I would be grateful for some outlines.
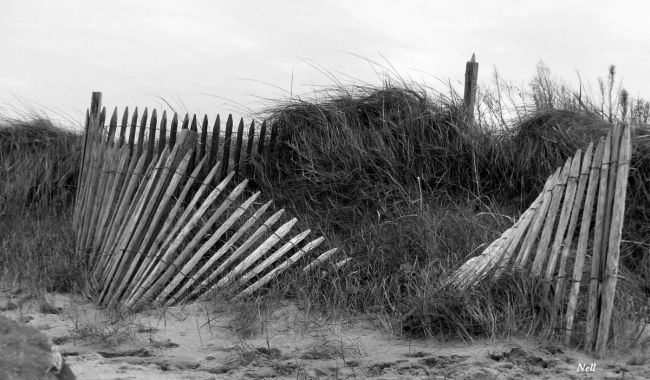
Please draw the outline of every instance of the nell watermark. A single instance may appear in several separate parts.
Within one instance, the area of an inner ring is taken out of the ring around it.
[[[593,363],[589,364],[578,364],[578,372],[595,372],[596,364],[597,363]]]

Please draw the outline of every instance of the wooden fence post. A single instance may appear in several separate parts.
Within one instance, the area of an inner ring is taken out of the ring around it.
[[[466,114],[469,122],[473,122],[474,118],[474,112],[476,96],[477,86],[478,72],[478,68],[479,64],[475,59],[475,54],[473,54],[470,61],[466,63],[465,79],[464,96],[464,105]]]

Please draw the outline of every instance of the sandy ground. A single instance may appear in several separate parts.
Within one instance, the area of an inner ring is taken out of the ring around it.
[[[477,341],[470,343],[442,343],[431,340],[410,340],[389,331],[379,322],[373,323],[352,318],[336,319],[306,313],[294,304],[285,303],[266,315],[254,317],[229,304],[198,303],[179,308],[150,311],[127,317],[111,318],[88,302],[61,294],[47,295],[47,303],[26,298],[21,292],[0,292],[0,309],[3,315],[39,329],[58,346],[78,379],[308,379],[343,378],[420,379],[650,379],[650,347],[612,354],[599,361],[581,352],[528,339],[512,339],[501,341]]]

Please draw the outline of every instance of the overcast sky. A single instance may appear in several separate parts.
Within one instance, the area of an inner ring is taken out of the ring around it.
[[[142,1],[2,0],[0,8],[0,99],[2,105],[20,107],[20,100],[80,119],[87,108],[92,91],[103,91],[104,106],[154,106],[160,108],[160,96],[177,109],[203,113],[234,112],[242,116],[244,108],[261,109],[260,99],[307,93],[333,83],[318,67],[334,72],[338,79],[380,83],[376,72],[384,69],[369,64],[369,60],[391,65],[403,76],[434,87],[444,88],[441,81],[448,81],[461,90],[465,63],[474,52],[480,64],[479,83],[488,83],[495,66],[503,78],[523,86],[530,81],[540,60],[546,63],[554,76],[575,84],[578,70],[583,78],[595,84],[598,77],[604,77],[610,64],[616,65],[620,80],[633,96],[650,97],[650,5],[645,1],[376,1],[233,1],[176,1],[160,0]]]

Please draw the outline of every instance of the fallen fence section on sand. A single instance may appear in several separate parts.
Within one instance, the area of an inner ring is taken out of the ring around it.
[[[156,110],[152,113],[149,128],[147,109],[142,115],[138,129],[137,108],[128,127],[128,109],[124,112],[118,136],[117,108],[105,129],[105,108],[100,111],[101,93],[94,93],[91,108],[86,117],[86,133],[73,221],[77,233],[76,250],[87,257],[95,281],[96,301],[101,305],[116,305],[135,307],[145,304],[168,305],[183,303],[212,292],[223,291],[235,298],[252,294],[293,264],[312,254],[323,241],[323,237],[304,243],[310,229],[288,238],[297,219],[290,219],[277,228],[273,226],[283,217],[284,209],[265,217],[271,201],[256,204],[260,191],[242,200],[251,171],[251,159],[265,159],[273,150],[277,133],[274,128],[265,149],[266,126],[263,122],[260,134],[255,134],[254,123],[249,128],[245,152],[242,148],[244,123],[240,120],[232,159],[230,153],[233,121],[229,115],[223,144],[219,144],[221,119],[217,116],[208,148],[208,118],[204,117],[200,137],[197,131],[197,118],[186,116],[178,134],[178,116],[174,115],[167,135],[167,118],[165,112],[158,127]],[[304,267],[301,273],[307,273],[330,258],[337,250],[332,248]],[[285,244],[275,249],[283,240]]]
[[[511,228],[506,231],[479,255],[469,260],[450,277],[449,284],[463,291],[487,278],[496,278],[508,268],[522,270],[541,280],[543,299],[549,299],[551,323],[544,335],[558,334],[568,346],[576,325],[576,311],[581,284],[588,287],[586,316],[584,323],[584,349],[602,354],[607,344],[618,273],[619,252],[625,205],[626,190],[631,156],[631,133],[629,125],[618,124],[594,149],[591,143],[584,153],[580,150],[548,179],[542,192]],[[574,241],[578,222],[580,227],[576,247]],[[590,273],[584,263],[590,258]],[[591,256],[587,253],[588,245],[592,247]],[[567,268],[573,268],[573,274],[567,273]]]

